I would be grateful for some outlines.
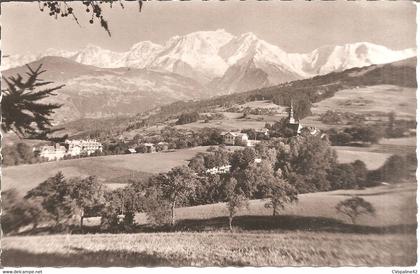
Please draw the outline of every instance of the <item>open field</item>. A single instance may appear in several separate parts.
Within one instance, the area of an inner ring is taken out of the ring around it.
[[[353,147],[339,146],[334,147],[337,153],[338,161],[341,163],[350,163],[359,160],[363,161],[366,165],[369,170],[373,170],[378,168],[382,166],[383,164],[392,154],[388,153],[378,152],[374,152],[363,150],[354,150]]]
[[[317,103],[312,108],[313,115],[318,115],[326,112],[329,110],[339,110],[343,112],[349,112],[362,114],[378,112],[387,113],[393,111],[398,118],[406,118],[415,119],[416,115],[416,88],[406,88],[397,86],[385,85],[377,85],[379,86],[359,87],[361,88],[346,89],[336,92],[334,96]]]
[[[147,177],[153,174],[167,171],[176,166],[185,164],[198,153],[206,151],[208,147],[196,147],[194,148],[177,150],[173,152],[163,152],[148,154],[135,154],[115,155],[66,160],[54,162],[47,162],[38,164],[14,166],[3,168],[3,177],[2,186],[4,190],[12,188],[15,188],[23,193],[37,185],[49,177],[55,175],[58,171],[62,171],[65,176],[84,176],[93,175],[97,176],[100,181],[105,183],[111,188],[122,186],[121,182],[125,182],[130,178],[138,178]],[[388,153],[385,148],[393,147],[394,149],[405,148],[405,151],[415,151],[415,147],[403,145],[383,145],[379,144],[367,148],[345,147],[336,147],[339,162],[348,163],[358,159],[364,161],[369,169],[375,169],[381,166],[385,161],[393,152]],[[413,141],[400,141],[412,143]]]
[[[250,201],[249,209],[242,209],[234,219],[235,233],[228,233],[227,211],[223,203],[185,208],[178,208],[176,212],[178,232],[165,232],[143,233],[150,227],[143,222],[147,219],[141,214],[136,217],[140,224],[139,233],[127,234],[44,235],[40,236],[10,236],[2,238],[2,266],[245,266],[404,266],[416,264],[416,183],[405,184],[382,186],[360,190],[342,190],[299,195],[299,203],[287,206],[280,216],[272,217],[271,210],[264,208],[264,201],[258,200]],[[351,224],[345,217],[337,214],[334,208],[337,202],[357,194],[372,203],[377,211],[375,216],[361,216],[356,225]]]
[[[242,113],[224,112],[218,112],[224,115],[224,118],[219,120],[210,120],[207,124],[202,120],[195,122],[183,125],[179,125],[175,126],[176,128],[193,130],[207,127],[214,128],[218,128],[222,129],[226,131],[231,130],[237,130],[253,128],[254,129],[259,129],[264,128],[267,122],[273,123],[279,120],[287,114],[265,115],[248,115],[247,118],[240,118],[244,115]]]
[[[58,171],[62,171],[65,176],[84,176],[93,175],[97,176],[100,181],[107,183],[117,182],[122,178],[133,176],[137,177],[148,176],[154,173],[165,172],[176,166],[185,164],[199,152],[207,151],[207,147],[196,147],[196,148],[177,150],[173,152],[163,152],[147,154],[132,154],[105,156],[67,160],[28,165],[23,165],[7,167],[2,169],[2,186],[3,190],[11,188],[15,188],[19,191],[23,193],[36,186],[49,177],[55,175]]]
[[[397,266],[416,265],[416,240],[415,235],[367,235],[334,233],[294,232],[278,234],[223,233],[217,232],[209,233],[177,233],[139,234],[69,235],[18,237],[7,237],[2,240],[2,266],[126,266],[243,266]]]
[[[403,155],[416,152],[416,137],[403,137],[405,138],[381,139],[378,144],[374,144],[367,147],[343,146],[333,146],[339,152],[338,154],[340,162],[348,162],[347,158],[351,159],[351,156],[346,157],[346,151],[350,155],[360,153],[360,160],[364,160],[367,165],[372,160],[382,161],[385,155],[389,155],[396,154]],[[384,154],[382,156],[378,154]]]
[[[360,216],[358,220],[358,225],[381,228],[390,228],[402,225],[412,225],[416,224],[416,214],[417,210],[416,203],[416,182],[396,185],[381,186],[359,190],[337,190],[337,191],[300,194],[298,203],[287,205],[281,213],[281,217],[282,223],[274,223],[272,229],[280,231],[288,229],[288,225],[296,221],[301,223],[301,230],[314,230],[333,229],[334,224],[339,226],[339,222],[350,224],[349,219],[343,215],[337,214],[335,207],[337,203],[354,195],[360,196],[373,205],[376,210],[375,216]],[[203,230],[216,228],[221,229],[227,229],[227,220],[228,212],[224,203],[206,205],[176,209],[176,213],[177,219],[185,221],[191,229],[195,227]],[[273,211],[264,207],[265,202],[262,200],[251,200],[249,203],[249,208],[243,208],[238,212],[238,216],[244,216],[242,220],[234,221],[234,225],[246,230],[250,229],[248,225],[255,229],[262,229],[266,226],[270,227],[269,221],[266,217],[271,217]],[[146,224],[147,220],[145,214],[138,214],[136,219],[139,224]]]

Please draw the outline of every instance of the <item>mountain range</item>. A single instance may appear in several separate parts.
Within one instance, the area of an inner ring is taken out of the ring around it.
[[[26,69],[23,65],[28,63],[33,67],[42,64],[46,72],[42,78],[57,84],[65,84],[65,87],[57,91],[58,95],[49,100],[65,104],[54,117],[55,121],[64,122],[80,118],[110,117],[115,115],[130,114],[146,111],[165,104],[180,100],[195,100],[272,86],[282,83],[345,70],[350,68],[388,63],[416,56],[416,49],[392,50],[382,46],[364,42],[334,46],[324,46],[307,53],[288,53],[278,47],[258,38],[254,33],[247,33],[235,36],[223,30],[196,32],[181,36],[174,36],[162,45],[146,41],[139,42],[125,52],[117,52],[90,45],[78,51],[69,51],[50,49],[40,54],[11,55],[2,60],[2,74],[7,77],[18,73],[25,75]]]
[[[388,63],[416,56],[416,49],[392,50],[380,45],[364,42],[341,45],[330,45],[324,46],[307,53],[288,53],[278,47],[260,39],[254,33],[247,33],[237,36],[231,34],[222,29],[214,31],[200,31],[181,36],[174,36],[161,45],[148,41],[144,41],[134,44],[127,52],[116,52],[93,45],[89,45],[78,51],[68,51],[51,49],[39,54],[12,55],[3,59],[2,70],[22,65],[39,59],[45,56],[55,56],[64,57],[82,64],[95,66],[101,68],[133,68],[175,73],[196,80],[201,84],[212,88],[215,93],[222,94],[244,91],[329,73],[335,71],[342,71],[349,68]]]

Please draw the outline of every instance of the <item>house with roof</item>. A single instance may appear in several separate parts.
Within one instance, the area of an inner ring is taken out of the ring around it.
[[[226,133],[222,133],[223,140],[224,144],[229,145],[245,144],[245,146],[248,142],[248,136],[246,133],[236,132],[228,132]]]
[[[143,144],[145,148],[145,153],[152,153],[156,152],[156,148],[154,144],[152,143],[145,143]]]
[[[129,148],[128,151],[130,154],[134,154],[138,152],[134,149],[136,148]]]

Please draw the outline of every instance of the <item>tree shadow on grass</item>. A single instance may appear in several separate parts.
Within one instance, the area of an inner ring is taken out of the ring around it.
[[[370,226],[354,224],[349,224],[337,219],[332,218],[289,215],[272,216],[250,215],[234,217],[233,224],[235,231],[254,232],[266,233],[269,232],[300,231],[345,233],[370,234],[416,233],[417,224],[405,224],[385,226]],[[123,233],[145,233],[164,232],[185,231],[195,232],[228,231],[228,217],[216,217],[207,219],[187,219],[179,220],[174,227],[167,225],[158,226],[149,224],[132,226],[128,229],[123,227],[108,231],[103,231],[97,226],[85,227],[82,232],[78,226],[73,226],[66,230],[57,231],[52,228],[45,227],[16,234],[14,235],[32,235],[69,234]]]
[[[233,226],[242,231],[270,231],[274,232],[287,231],[303,231],[326,232],[347,233],[372,234],[412,233],[416,233],[417,224],[406,224],[386,226],[369,226],[348,224],[336,219],[330,218],[289,215],[273,216],[259,216],[247,215],[235,217],[233,221]],[[175,229],[183,231],[201,231],[224,230],[228,230],[228,217],[218,217],[215,218],[200,220],[195,219],[191,220],[182,220],[178,222]]]
[[[125,250],[107,251],[109,250],[91,251],[81,248],[69,247],[69,253],[64,254],[62,253],[32,253],[24,250],[16,249],[5,249],[2,253],[2,267],[26,267],[30,266],[35,267],[133,267],[140,266],[147,267],[170,266],[174,267],[191,266],[192,258],[184,257],[178,254],[160,254],[156,252],[134,252]],[[219,258],[217,266],[246,266],[243,262],[231,260],[227,258]]]

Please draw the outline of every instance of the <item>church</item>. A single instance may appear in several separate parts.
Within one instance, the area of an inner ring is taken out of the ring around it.
[[[293,102],[291,102],[288,119],[288,122],[287,127],[293,131],[294,133],[294,135],[296,135],[300,134],[302,129],[302,125],[300,124],[299,120],[294,118]]]

